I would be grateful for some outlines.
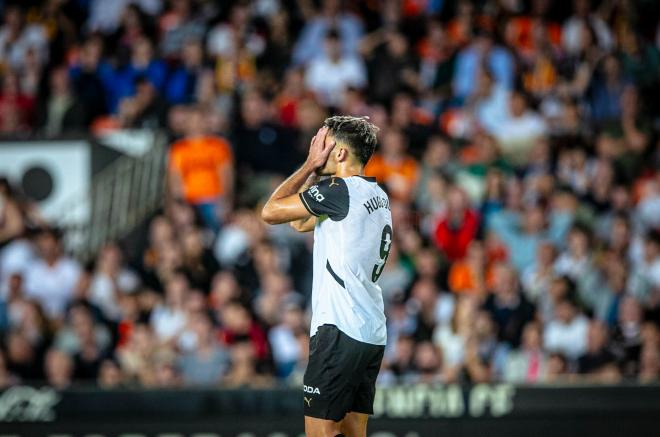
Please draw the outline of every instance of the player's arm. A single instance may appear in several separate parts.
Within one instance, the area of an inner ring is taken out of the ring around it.
[[[311,218],[312,214],[303,203],[302,198],[298,193],[298,191],[308,179],[318,169],[324,166],[330,153],[334,147],[334,142],[328,142],[326,145],[326,138],[328,131],[328,127],[322,127],[317,134],[312,140],[308,157],[304,165],[283,182],[274,192],[264,206],[262,212],[262,219],[270,224],[277,224]]]

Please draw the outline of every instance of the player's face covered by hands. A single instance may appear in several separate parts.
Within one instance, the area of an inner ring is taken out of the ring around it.
[[[330,158],[333,153],[336,143],[327,126],[323,126],[312,139],[306,164],[314,169],[317,174],[322,175],[326,175],[333,174],[336,169],[336,159]]]
[[[329,155],[324,165],[317,170],[317,174],[322,176],[326,176],[335,174],[337,170],[338,158],[339,152],[340,154],[341,147],[338,147],[334,138],[331,133],[328,133],[326,140],[326,146],[333,148]]]

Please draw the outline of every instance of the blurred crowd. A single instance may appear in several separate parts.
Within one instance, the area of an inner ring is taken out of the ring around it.
[[[76,260],[64,253],[61,230],[43,222],[37,207],[8,180],[0,180],[0,385],[41,382],[62,388],[77,384],[160,387],[210,385],[266,387],[281,384],[301,384],[308,353],[312,234],[298,234],[286,225],[268,227],[259,218],[260,205],[276,185],[304,160],[310,139],[327,116],[339,113],[369,117],[380,129],[378,150],[365,169],[390,193],[395,238],[389,260],[380,279],[388,320],[388,344],[380,377],[381,384],[429,382],[466,383],[505,381],[514,383],[656,381],[660,371],[660,18],[653,0],[418,0],[259,0],[251,1],[169,0],[0,0],[0,134],[16,139],[160,128],[170,137],[165,208],[129,238],[104,245],[93,260]]]

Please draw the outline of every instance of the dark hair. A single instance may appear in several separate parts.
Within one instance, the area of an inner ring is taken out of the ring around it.
[[[363,165],[367,163],[374,151],[377,143],[377,132],[380,129],[370,122],[367,117],[339,116],[333,116],[325,120],[324,125],[331,129],[330,131],[337,141],[344,143],[349,146]]]

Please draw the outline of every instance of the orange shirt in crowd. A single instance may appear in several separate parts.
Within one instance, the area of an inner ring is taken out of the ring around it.
[[[449,269],[448,283],[450,290],[456,293],[474,293],[481,287],[488,289],[492,288],[493,282],[493,275],[492,268],[486,266],[484,282],[483,284],[479,284],[478,274],[470,263],[465,260],[461,260],[453,263]]]
[[[376,178],[379,183],[387,185],[393,197],[401,199],[409,197],[417,181],[418,169],[418,165],[414,159],[406,156],[394,163],[388,162],[379,154],[374,154],[365,167],[365,175]]]
[[[232,165],[233,159],[231,148],[228,142],[222,138],[207,136],[206,137],[188,138],[177,141],[171,148],[169,161],[170,169],[175,171],[181,176],[185,197],[188,202],[195,204],[214,200],[224,195],[226,190],[220,175],[223,167]]]
[[[538,20],[527,16],[514,17],[507,23],[506,32],[506,39],[508,44],[516,48],[521,53],[525,55],[531,55],[539,48],[535,46],[534,34],[534,26],[544,25],[547,33],[548,39],[553,46],[559,47],[561,43],[561,25],[551,22],[542,23]]]

